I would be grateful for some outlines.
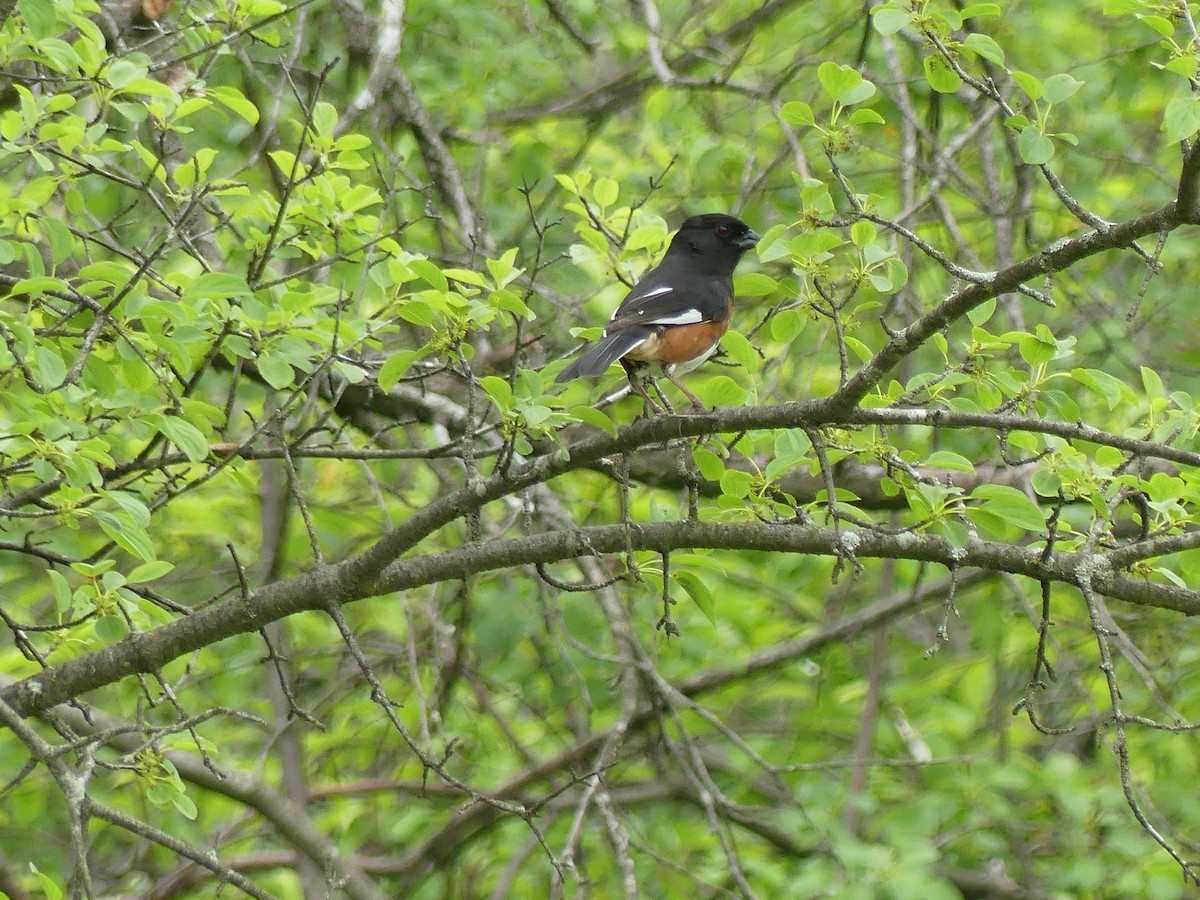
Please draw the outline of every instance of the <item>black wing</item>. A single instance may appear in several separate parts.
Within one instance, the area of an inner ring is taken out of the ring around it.
[[[633,326],[696,324],[723,318],[727,315],[732,285],[725,279],[706,277],[673,277],[660,266],[638,282],[614,313],[605,331],[610,332]]]

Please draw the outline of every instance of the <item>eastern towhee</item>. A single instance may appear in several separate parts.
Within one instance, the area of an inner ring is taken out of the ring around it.
[[[612,316],[600,341],[581,355],[557,376],[556,381],[603,374],[612,362],[620,360],[632,388],[653,412],[662,412],[641,382],[641,372],[654,363],[700,410],[707,409],[701,400],[678,380],[676,375],[699,366],[714,353],[731,320],[733,293],[732,272],[743,253],[759,241],[759,235],[734,216],[716,213],[688,217],[675,235],[661,263],[637,282]]]

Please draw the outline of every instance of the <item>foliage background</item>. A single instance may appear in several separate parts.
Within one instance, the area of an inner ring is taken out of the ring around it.
[[[835,3],[809,0],[469,3],[23,0],[0,4],[0,492],[2,572],[0,890],[10,896],[214,896],[220,884],[257,897],[611,896],[1180,897],[1197,883],[1196,753],[1198,592],[1195,229],[1198,185],[1195,5],[1182,2]],[[765,237],[738,273],[739,302],[723,359],[687,377],[715,413],[638,421],[635,400],[607,401],[620,379],[553,386],[553,376],[657,257],[684,215],[733,210]]]

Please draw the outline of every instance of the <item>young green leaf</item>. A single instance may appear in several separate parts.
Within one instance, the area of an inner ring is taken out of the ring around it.
[[[859,87],[863,80],[862,75],[852,67],[827,61],[818,66],[818,79],[828,97],[833,101],[842,102],[845,96]]]
[[[1005,55],[1003,50],[991,36],[976,32],[972,32],[966,36],[963,42],[963,46],[977,55],[997,65],[1003,66],[1005,61]]]
[[[940,93],[955,93],[962,84],[961,78],[943,56],[936,54],[932,54],[924,58],[923,65],[927,81],[934,90]]]
[[[167,415],[159,422],[158,429],[170,442],[174,444],[193,462],[203,461],[208,455],[209,449],[207,440],[202,432],[195,426],[186,420],[177,416]]]
[[[716,482],[720,480],[725,470],[723,460],[716,454],[704,447],[698,446],[692,449],[693,458],[700,473],[706,480]]]
[[[155,580],[164,576],[175,568],[173,564],[164,560],[155,560],[140,565],[133,569],[126,578],[126,582],[132,584],[143,583]]]
[[[1018,149],[1023,161],[1031,165],[1042,165],[1048,163],[1054,156],[1055,150],[1053,141],[1033,125],[1023,128],[1018,138]]]
[[[974,474],[975,470],[973,463],[962,455],[946,450],[939,450],[931,453],[925,461],[925,465],[936,468],[946,469]]]
[[[1075,94],[1084,84],[1068,74],[1057,74],[1045,80],[1043,84],[1043,96],[1047,103],[1054,104],[1060,103]]]
[[[1043,85],[1039,79],[1031,74],[1020,70],[1015,70],[1011,73],[1013,78],[1030,99],[1035,101],[1041,98],[1043,94]]]
[[[1166,134],[1170,141],[1177,142],[1191,138],[1200,128],[1200,99],[1188,93],[1176,97],[1169,101],[1166,107],[1161,128]]]
[[[1046,527],[1045,517],[1037,505],[1021,491],[1007,485],[985,484],[975,488],[971,495],[972,499],[982,501],[979,508],[1027,532],[1040,532]]]
[[[415,361],[423,355],[421,350],[401,350],[392,354],[381,367],[377,376],[377,384],[382,391],[389,391],[402,378]]]
[[[731,378],[726,375],[717,375],[709,380],[703,389],[703,398],[711,407],[741,405],[745,403],[746,397],[745,391]]]
[[[809,104],[799,101],[790,101],[782,106],[780,113],[783,119],[791,124],[812,126],[816,123],[813,112]]]
[[[593,191],[593,196],[597,203],[604,207],[610,206],[618,200],[619,190],[617,183],[612,179],[605,177],[600,177],[596,182]]]
[[[569,411],[570,415],[581,421],[594,426],[600,429],[609,435],[615,437],[617,432],[616,426],[610,417],[600,410],[584,405],[573,406]]]
[[[512,389],[507,380],[496,375],[488,375],[479,379],[480,386],[498,408],[505,412],[509,412],[513,409],[515,401]]]
[[[876,31],[885,36],[892,35],[909,26],[916,15],[913,11],[900,9],[892,7],[878,7],[872,10],[872,24]]]
[[[710,622],[715,624],[714,601],[713,595],[704,580],[696,574],[685,570],[672,572],[672,578],[680,585]]]

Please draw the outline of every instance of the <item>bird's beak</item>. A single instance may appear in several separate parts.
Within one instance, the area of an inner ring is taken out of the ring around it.
[[[751,230],[744,235],[737,239],[735,243],[738,248],[743,250],[747,250],[755,246],[760,240],[760,235]]]

